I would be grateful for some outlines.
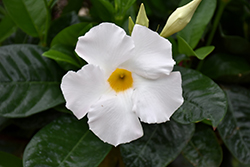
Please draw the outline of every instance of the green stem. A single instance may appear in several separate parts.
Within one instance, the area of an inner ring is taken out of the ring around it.
[[[216,14],[213,24],[212,29],[210,33],[207,41],[206,46],[209,46],[211,44],[214,37],[214,35],[216,31],[219,24],[219,22],[221,18],[223,12],[226,6],[229,2],[229,0],[225,1],[227,0],[219,0],[219,4],[218,9],[216,13]]]
[[[45,28],[45,32],[41,35],[40,39],[40,43],[42,46],[46,46],[47,44],[48,30],[49,30],[51,18],[50,9],[48,5],[46,0],[44,0],[44,2],[46,6],[47,10],[46,8],[47,12],[47,16],[46,21],[45,25],[46,23]]]
[[[213,24],[212,29],[209,35],[206,45],[207,46],[211,45],[213,39],[216,31],[218,27],[221,17],[226,6],[231,0],[219,0],[218,9],[216,13],[216,14]],[[200,71],[201,68],[204,62],[204,60],[201,60],[198,65],[196,69],[196,70]]]

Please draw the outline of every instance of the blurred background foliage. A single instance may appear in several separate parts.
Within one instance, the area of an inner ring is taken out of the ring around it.
[[[73,52],[78,37],[85,34],[91,27],[102,22],[112,22],[122,27],[128,32],[128,19],[130,15],[135,22],[140,3],[144,3],[149,21],[149,28],[160,33],[170,15],[176,8],[189,2],[190,0],[74,0],[0,0],[0,92],[0,167],[36,166],[34,164],[52,166],[94,166],[167,166],[173,167],[184,166],[211,167],[215,166],[228,167],[250,167],[250,43],[250,0],[203,0],[191,21],[186,28],[168,38],[173,44],[173,56],[177,63],[175,70],[181,71],[183,78],[183,84],[185,103],[173,116],[170,122],[162,125],[144,125],[145,137],[134,142],[115,148],[103,144],[91,134],[81,142],[76,141],[89,131],[84,119],[78,123],[64,106],[64,100],[59,90],[60,78],[69,70],[78,70],[86,63]],[[32,82],[34,78],[46,84],[39,92],[36,87],[15,87],[16,81]],[[6,76],[11,75],[20,69],[42,73],[39,77],[32,73],[22,78],[18,75],[11,83]],[[70,149],[63,145],[76,147],[76,155],[72,153],[71,157],[86,156],[82,159],[61,161],[67,159]],[[55,139],[53,133],[61,135],[60,139]],[[49,81],[54,81],[57,85],[50,86]],[[12,88],[6,88],[5,83],[9,84]],[[45,97],[42,102],[37,96]],[[198,108],[193,107],[191,103],[197,104]],[[98,146],[99,150],[93,151],[94,147]],[[50,91],[51,95],[45,94]],[[32,97],[33,92],[37,93]],[[21,95],[26,94],[27,98]],[[39,105],[34,109],[35,104]],[[68,143],[62,139],[67,139]],[[28,96],[26,92],[30,92]]]

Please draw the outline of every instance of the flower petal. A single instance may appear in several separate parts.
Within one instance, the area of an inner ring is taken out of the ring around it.
[[[111,23],[103,23],[93,28],[83,36],[79,38],[75,50],[78,55],[90,64],[98,65],[109,72],[113,71],[122,63],[129,59],[132,55],[132,51],[134,47],[134,43],[130,36],[126,35],[125,31],[121,28]]]
[[[90,129],[102,140],[115,146],[116,146],[122,143],[126,143],[139,138],[143,135],[143,131],[140,122],[138,118],[134,112],[132,112],[132,104],[131,99],[132,89],[125,91],[130,93],[120,93],[116,95],[107,95],[102,97],[96,104],[92,106],[88,113],[88,117],[89,121],[88,121]]]
[[[85,65],[83,68],[76,72],[70,71],[62,78],[61,88],[65,99],[66,101],[66,107],[71,110],[78,119],[80,119],[85,116],[91,105],[97,101],[101,96],[109,87],[109,86],[105,79],[104,73],[100,68],[93,65]]]
[[[134,27],[132,34],[132,39],[134,40],[135,46],[135,51],[134,54],[136,55],[123,64],[124,67],[144,77],[154,79],[158,78],[160,75],[165,74],[169,75],[172,70],[175,63],[175,62],[172,58],[172,46],[170,42],[166,39],[162,37],[157,33],[153,31],[152,31],[146,27],[136,24]]]
[[[135,75],[133,76],[134,80],[134,84],[135,90],[132,98],[134,105],[133,110],[138,116],[142,122],[149,123],[160,123],[165,122],[170,119],[171,115],[180,107],[183,102],[181,82],[181,74],[178,72],[173,72],[169,75],[165,75],[161,77],[156,80],[149,80]]]

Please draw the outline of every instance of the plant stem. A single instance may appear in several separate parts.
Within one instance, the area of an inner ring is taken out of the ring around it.
[[[207,46],[211,45],[213,39],[216,31],[218,27],[219,23],[220,20],[223,12],[226,6],[231,0],[219,0],[218,5],[218,10],[217,10],[215,18],[213,24],[212,29],[209,35],[206,45]],[[196,70],[200,71],[201,68],[204,62],[204,60],[201,60],[198,65],[196,69]]]
[[[209,46],[211,44],[214,37],[214,35],[216,31],[220,20],[223,12],[226,6],[229,2],[231,0],[219,0],[219,4],[218,9],[216,13],[216,14],[213,24],[212,29],[210,33],[207,41],[206,46]]]

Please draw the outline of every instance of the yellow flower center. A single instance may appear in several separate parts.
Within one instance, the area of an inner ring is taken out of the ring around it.
[[[132,73],[130,71],[123,69],[121,69],[117,68],[110,76],[108,79],[108,81],[113,90],[117,91],[115,92],[125,91],[127,89],[132,87],[133,86],[133,82]]]

